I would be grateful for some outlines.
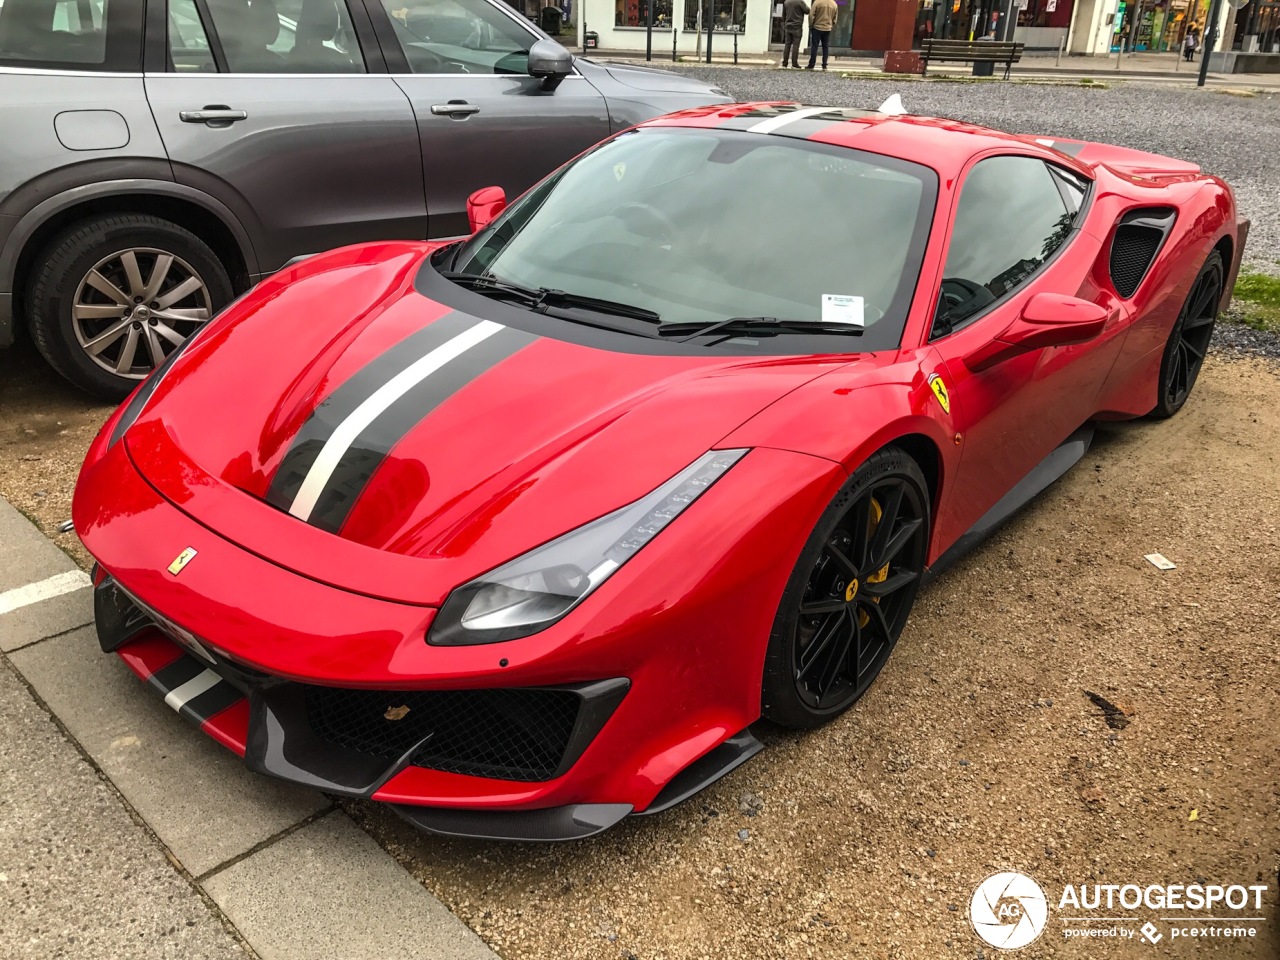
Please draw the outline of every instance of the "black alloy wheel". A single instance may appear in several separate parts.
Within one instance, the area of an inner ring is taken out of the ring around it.
[[[762,711],[767,718],[789,727],[817,727],[849,708],[870,686],[888,658],[906,622],[922,579],[930,526],[927,487],[918,465],[903,451],[889,447],[873,456],[855,472],[824,514],[807,543],[785,591],[770,640],[762,692]]]
[[[1192,284],[1186,300],[1171,331],[1161,364],[1157,403],[1152,412],[1153,416],[1164,418],[1174,415],[1185,403],[1200,373],[1212,336],[1223,292],[1224,268],[1220,253],[1216,250],[1211,253]]]

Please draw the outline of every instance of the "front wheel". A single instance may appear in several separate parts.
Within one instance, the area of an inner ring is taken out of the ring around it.
[[[769,641],[762,687],[763,716],[789,728],[809,728],[821,725],[848,709],[870,686],[888,658],[904,626],[922,580],[930,528],[928,489],[918,464],[903,451],[892,447],[879,451],[858,468],[824,512],[806,544],[785,589]]]
[[[1224,269],[1221,254],[1216,250],[1210,254],[1193,283],[1168,339],[1161,364],[1156,405],[1151,412],[1152,417],[1167,418],[1173,416],[1185,403],[1198,377],[1208,350],[1224,288]]]

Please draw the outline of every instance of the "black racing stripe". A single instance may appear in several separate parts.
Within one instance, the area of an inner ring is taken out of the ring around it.
[[[337,533],[370,480],[391,449],[419,423],[446,400],[482,374],[494,367],[537,339],[535,335],[510,328],[504,328],[466,351],[424,379],[399,398],[356,439],[338,464],[312,511],[308,522],[329,532]]]
[[[475,318],[452,311],[393,345],[353,375],[317,406],[294,438],[271,481],[265,499],[279,509],[288,511],[316,457],[336,428],[381,386],[425,355],[476,324]]]
[[[202,724],[223,710],[244,698],[244,694],[223,678],[218,684],[184,704],[179,711],[181,716],[198,724]]]
[[[148,678],[148,682],[166,695],[174,689],[193,679],[205,670],[207,666],[191,656],[183,654],[177,660],[155,672]]]

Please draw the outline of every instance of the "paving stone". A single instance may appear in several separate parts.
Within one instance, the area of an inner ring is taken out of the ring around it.
[[[322,795],[248,772],[237,758],[170,710],[115,657],[101,653],[92,626],[25,648],[11,655],[12,662],[186,868],[198,876],[329,805]]]
[[[118,797],[64,737],[6,665],[0,664],[0,867],[0,956],[10,960],[48,960],[55,957],[131,960],[244,960],[246,954],[189,884],[170,865],[154,839],[133,820]]]
[[[206,879],[204,888],[265,960],[312,960],[317,957],[338,957],[353,960],[498,960],[492,950],[338,810]]]

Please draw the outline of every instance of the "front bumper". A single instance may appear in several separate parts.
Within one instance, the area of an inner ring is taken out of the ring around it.
[[[113,578],[99,574],[94,596],[96,629],[103,652],[114,652],[176,712],[243,758],[248,769],[339,796],[372,799],[397,775],[410,768],[532,783],[562,776],[581,755],[626,694],[630,682],[621,678],[550,688],[510,688],[444,691],[353,690],[304,684],[265,674],[213,652],[194,636],[133,599]],[[394,804],[396,810],[421,829],[444,834],[503,839],[544,840],[579,839],[603,830],[633,811],[631,804],[582,804],[502,813]]]

